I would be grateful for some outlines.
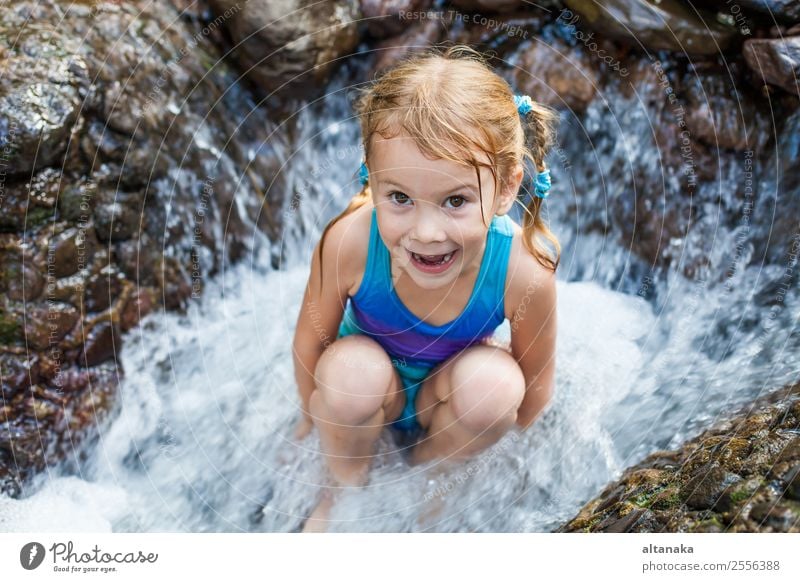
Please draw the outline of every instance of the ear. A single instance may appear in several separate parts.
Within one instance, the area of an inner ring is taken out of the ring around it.
[[[501,191],[498,197],[497,208],[495,214],[499,216],[506,214],[510,211],[516,198],[524,176],[524,169],[519,163],[515,168],[505,186]]]

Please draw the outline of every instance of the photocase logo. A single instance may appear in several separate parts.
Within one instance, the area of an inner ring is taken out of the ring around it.
[[[20,552],[20,562],[23,568],[27,570],[33,570],[40,566],[45,557],[45,549],[43,545],[37,542],[30,542],[23,546]]]

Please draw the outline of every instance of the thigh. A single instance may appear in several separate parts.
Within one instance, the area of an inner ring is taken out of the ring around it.
[[[458,366],[472,366],[476,361],[484,361],[490,351],[496,365],[506,367],[519,367],[511,352],[510,346],[506,343],[494,342],[485,340],[480,343],[465,349],[451,357],[432,370],[421,386],[416,398],[417,420],[425,430],[429,427],[434,408],[438,405],[451,399],[453,394],[453,371]]]
[[[341,379],[338,383],[346,385],[338,389],[358,397],[371,394],[375,389],[383,389],[376,384],[386,382],[386,373],[388,369],[390,385],[383,402],[385,417],[387,423],[400,415],[405,405],[404,386],[391,358],[379,343],[365,334],[347,328],[343,325],[340,329],[336,340],[327,347],[320,360],[327,359],[327,368],[334,368],[334,374]]]

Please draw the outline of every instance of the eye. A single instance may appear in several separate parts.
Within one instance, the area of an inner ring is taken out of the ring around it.
[[[396,204],[401,205],[408,205],[404,203],[410,200],[408,196],[401,192],[393,191],[388,194],[388,198]]]
[[[467,202],[466,198],[459,195],[448,197],[448,201],[450,201],[453,208],[459,208],[464,206]]]

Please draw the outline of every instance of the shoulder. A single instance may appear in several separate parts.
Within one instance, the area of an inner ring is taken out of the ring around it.
[[[369,245],[372,210],[373,206],[371,200],[338,221],[327,231],[325,243],[325,256],[323,260],[336,265],[336,275],[339,279],[339,286],[347,290],[347,295],[352,296],[357,290],[364,273]]]
[[[520,310],[525,306],[530,316],[530,307],[535,311],[550,312],[555,306],[556,273],[543,265],[524,248],[522,228],[513,220],[508,219],[514,232],[509,257],[505,286],[505,315],[512,323],[515,317],[519,317]]]

